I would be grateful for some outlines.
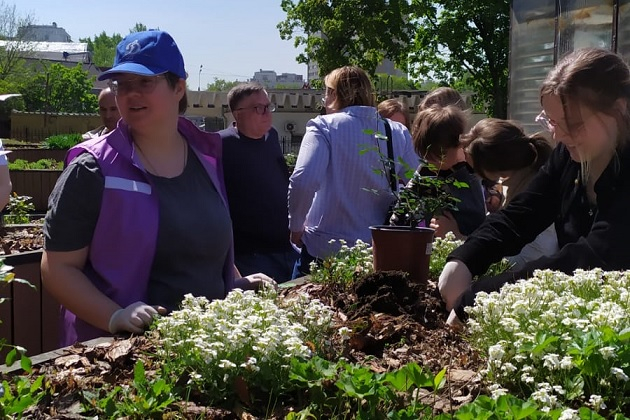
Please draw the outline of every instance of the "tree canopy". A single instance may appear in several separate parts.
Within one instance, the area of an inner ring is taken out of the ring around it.
[[[348,64],[357,65],[373,76],[379,63],[386,58],[398,63],[403,63],[413,34],[413,26],[407,18],[411,8],[406,0],[282,0],[281,7],[287,14],[287,19],[277,25],[282,39],[295,38],[295,47],[305,45],[305,52],[297,57],[298,62],[307,64],[312,60],[318,63],[320,77],[336,68]]]
[[[79,41],[87,43],[87,48],[92,54],[92,61],[96,66],[103,67],[109,67],[113,66],[116,51],[116,47],[123,37],[120,33],[115,33],[110,36],[103,30],[99,35],[95,35],[92,40],[92,37],[82,38]],[[136,23],[134,27],[129,29],[129,33],[139,32],[147,30],[147,26],[141,23]]]
[[[95,113],[98,108],[96,95],[91,93],[94,78],[88,76],[88,71],[83,70],[80,63],[70,68],[57,62],[45,67],[33,78],[28,81],[22,92],[27,111],[67,112],[74,113]]]
[[[282,0],[281,6],[288,16],[277,25],[282,39],[295,38],[295,46],[304,46],[305,51],[296,58],[298,62],[307,63],[312,60],[318,63],[320,77],[340,66],[351,64],[360,66],[372,75],[383,58],[389,58],[416,78],[429,79],[463,90],[472,90],[475,94],[475,99],[491,115],[501,118],[507,116],[507,91],[509,36],[509,0],[289,0]]]
[[[243,82],[237,80],[235,81],[227,81],[224,79],[220,79],[214,76],[214,81],[207,84],[206,91],[212,91],[227,92],[233,87]]]

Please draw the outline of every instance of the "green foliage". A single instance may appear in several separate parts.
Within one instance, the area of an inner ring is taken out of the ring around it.
[[[53,63],[38,74],[27,83],[23,91],[25,104],[28,111],[64,112],[73,113],[95,113],[97,109],[97,96],[90,92],[95,78],[88,76],[88,71],[84,70],[79,62],[75,67],[70,68],[58,63]]]
[[[480,396],[474,401],[459,408],[453,416],[442,415],[439,419],[471,420],[486,419],[519,420],[523,419],[534,420],[580,419],[581,420],[602,420],[605,418],[585,406],[578,409],[557,409],[546,411],[542,410],[538,405],[530,401],[524,401],[512,395],[506,394],[495,399],[485,396]],[[626,417],[619,415],[612,417],[617,420],[627,419]]]
[[[58,170],[63,169],[63,162],[60,162],[53,159],[41,159],[35,162],[32,162],[21,159],[17,159],[12,162],[9,162],[9,169],[12,170],[49,170],[47,169]]]
[[[134,378],[132,387],[115,386],[104,398],[98,398],[98,395],[84,390],[84,396],[89,403],[84,404],[84,410],[96,410],[98,414],[103,414],[109,418],[149,418],[161,415],[171,403],[176,402],[176,396],[173,392],[173,386],[162,378],[147,379],[144,365],[142,361],[137,361],[134,367]]]
[[[507,94],[510,0],[471,1],[461,0],[376,0],[368,2],[361,0],[331,1],[309,0],[283,0],[281,6],[287,15],[285,20],[277,25],[282,39],[295,38],[295,47],[304,46],[304,52],[296,57],[299,63],[318,62],[321,77],[339,66],[351,64],[358,65],[372,75],[383,58],[391,59],[400,69],[407,69],[417,78],[430,79],[462,91],[471,91],[475,93],[473,101],[493,117],[505,118],[507,114]]]
[[[295,166],[295,165],[297,161],[297,155],[293,153],[288,153],[284,155],[285,163],[286,161],[287,166]]]
[[[288,415],[286,419],[327,418],[366,419],[409,419],[422,418],[431,414],[431,408],[411,397],[413,391],[423,387],[435,392],[442,386],[445,370],[434,376],[426,372],[416,363],[411,363],[395,371],[379,374],[372,372],[369,368],[340,361],[335,363],[316,357],[307,361],[291,360],[290,382],[298,389],[307,389],[308,406],[302,410]]]
[[[237,80],[233,81],[228,81],[214,77],[214,81],[207,84],[206,91],[211,91],[228,92],[232,88],[237,85],[245,82],[242,82]]]
[[[295,37],[295,47],[304,46],[305,51],[296,58],[299,63],[307,63],[312,60],[317,61],[319,68],[319,76],[323,76],[335,68],[350,64],[356,65],[366,70],[369,74],[374,75],[376,68],[385,57],[397,63],[403,63],[412,40],[414,23],[409,19],[410,8],[408,0],[378,0],[367,2],[363,0],[349,0],[333,2],[316,0],[282,0],[281,7],[287,15],[286,19],[277,25],[281,38],[287,40]]]
[[[630,304],[628,298],[630,287],[630,272],[605,272],[599,269],[589,271],[577,270],[573,276],[549,270],[535,272],[533,278],[506,285],[496,294],[478,293],[473,307],[466,308],[470,315],[468,324],[471,343],[488,354],[488,368],[485,373],[490,381],[493,395],[497,396],[506,392],[515,392],[520,397],[527,398],[548,409],[555,409],[562,405],[571,406],[588,405],[596,411],[609,414],[627,413],[630,406]]]
[[[314,348],[328,336],[333,311],[317,300],[309,300],[304,294],[280,301],[272,290],[257,296],[256,292],[236,289],[229,293],[225,299],[210,302],[205,298],[186,295],[181,309],[155,321],[155,330],[161,340],[158,356],[165,364],[167,370],[175,377],[188,377],[187,384],[193,393],[200,395],[209,403],[225,405],[240,399],[245,404],[255,406],[272,397],[276,398],[289,392],[288,385],[289,364],[291,359],[305,359],[311,356]]]
[[[393,76],[382,73],[377,73],[375,80],[376,90],[382,94],[386,94],[391,91],[406,90],[416,90],[417,86],[415,82],[411,80],[406,77],[398,76]]]
[[[422,222],[429,226],[431,218],[441,215],[446,211],[458,211],[457,204],[460,200],[454,196],[449,189],[451,185],[457,188],[469,188],[466,183],[456,181],[452,178],[444,178],[437,176],[439,169],[435,168],[436,176],[423,176],[415,171],[409,184],[399,191],[396,202],[393,208],[393,218],[396,225],[408,225],[412,227],[416,227]],[[435,167],[433,165],[426,163],[422,166]]]
[[[25,110],[25,106],[24,99],[20,96],[8,98],[4,101],[0,101],[0,117],[8,118],[12,110],[16,110],[21,111]],[[13,89],[6,81],[0,80],[0,94],[7,93],[14,93],[19,91]]]
[[[18,376],[14,376],[11,382],[4,380],[0,385],[0,415],[4,418],[20,418],[27,408],[37,404],[46,394],[46,389],[44,381],[44,375],[38,377],[32,382],[28,377]]]
[[[18,196],[16,192],[13,192],[9,199],[7,207],[8,214],[4,215],[4,224],[22,224],[29,223],[30,220],[28,216],[29,212],[36,210],[32,201],[32,197],[28,196]]]
[[[56,149],[65,150],[70,148],[83,141],[82,135],[77,133],[71,134],[63,134],[51,136],[45,139],[44,143],[44,147],[50,149]]]
[[[410,72],[418,77],[428,77],[462,91],[471,91],[477,93],[473,100],[484,105],[488,115],[500,118],[507,118],[507,95],[510,13],[510,0],[471,1],[461,0],[412,0],[412,16],[417,22],[414,45],[408,59]]]
[[[93,40],[91,37],[79,39],[83,42],[87,43],[87,48],[92,54],[92,61],[96,66],[103,67],[109,67],[113,66],[117,44],[124,38],[120,34],[115,33],[110,36],[104,31],[97,35],[95,35]]]
[[[345,289],[351,286],[357,278],[373,272],[373,262],[372,249],[370,245],[358,239],[353,247],[348,247],[344,240],[338,240],[341,246],[338,252],[326,258],[319,264],[315,262],[311,263],[311,282],[326,284],[334,288]],[[332,239],[331,243],[336,241]]]
[[[96,66],[103,67],[112,67],[114,62],[117,44],[124,38],[120,33],[114,33],[110,36],[103,30],[99,35],[95,35],[94,38],[90,37],[86,38],[81,38],[79,41],[87,43],[87,48],[92,54],[92,61]],[[141,23],[136,23],[134,27],[129,30],[130,33],[143,31],[147,31],[147,26]]]

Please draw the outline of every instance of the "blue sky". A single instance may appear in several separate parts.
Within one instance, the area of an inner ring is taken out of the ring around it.
[[[15,5],[19,15],[31,14],[36,24],[49,25],[55,22],[69,33],[73,41],[86,37],[92,37],[104,31],[109,35],[116,33],[125,36],[137,21],[151,28],[159,28],[168,32],[173,36],[183,54],[187,71],[189,88],[196,89],[200,81],[202,88],[216,77],[227,80],[245,80],[252,77],[254,72],[261,69],[300,74],[306,78],[307,66],[296,62],[295,57],[303,50],[294,48],[293,40],[281,41],[276,25],[286,17],[280,6],[280,0],[113,0],[105,1],[83,0],[5,0],[4,4]]]

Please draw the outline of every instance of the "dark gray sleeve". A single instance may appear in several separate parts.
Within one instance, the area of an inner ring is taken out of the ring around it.
[[[104,178],[95,158],[90,153],[83,153],[74,159],[62,173],[49,197],[48,208],[43,228],[44,236],[44,249],[51,251],[72,251],[82,249],[90,244],[99,215],[104,187]]]

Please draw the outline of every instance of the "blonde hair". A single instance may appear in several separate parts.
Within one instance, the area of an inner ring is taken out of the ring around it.
[[[428,109],[432,106],[437,105],[443,107],[450,105],[455,106],[462,110],[466,110],[467,106],[465,100],[457,90],[449,87],[439,87],[428,93],[423,99],[418,108],[420,110]]]
[[[405,126],[409,127],[410,117],[408,110],[404,106],[402,102],[396,99],[388,99],[379,103],[377,108],[380,115],[385,118],[389,118],[395,114],[400,113],[404,115],[405,121]]]
[[[355,66],[345,66],[334,70],[327,75],[324,80],[326,87],[335,91],[335,99],[329,106],[336,111],[351,106],[361,105],[375,107],[375,98],[372,84],[366,72],[360,68]]]

